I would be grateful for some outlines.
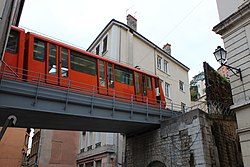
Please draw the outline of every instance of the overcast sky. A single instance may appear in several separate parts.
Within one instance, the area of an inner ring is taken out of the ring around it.
[[[72,45],[87,49],[92,42],[108,23],[111,19],[115,19],[126,24],[126,15],[130,14],[136,17],[137,21],[137,31],[142,35],[160,47],[167,43],[172,44],[172,56],[174,57],[190,68],[189,75],[189,79],[203,70],[203,61],[207,62],[216,69],[219,67],[219,63],[216,62],[213,53],[218,44],[223,46],[222,39],[212,31],[213,26],[219,23],[219,18],[216,4],[216,0],[121,0],[35,0],[25,0],[25,3],[19,26],[23,27],[28,31],[35,31],[66,42]]]

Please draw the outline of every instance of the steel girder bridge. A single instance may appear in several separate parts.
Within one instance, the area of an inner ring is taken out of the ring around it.
[[[43,83],[39,80],[40,76],[36,81],[29,82],[22,79],[21,74],[17,74],[11,70],[2,70],[0,74],[0,126],[2,126],[1,135],[2,135],[8,126],[27,128],[54,129],[61,130],[91,131],[110,132],[116,132],[129,134],[138,133],[151,129],[160,127],[160,122],[164,119],[170,118],[180,114],[180,112],[176,112],[158,107],[154,107],[147,104],[137,104],[131,96],[130,101],[124,101],[120,100],[114,96],[109,98],[105,98],[96,92],[94,87],[92,91],[86,90],[87,91],[70,88],[70,86],[66,87],[61,87],[56,85]]]

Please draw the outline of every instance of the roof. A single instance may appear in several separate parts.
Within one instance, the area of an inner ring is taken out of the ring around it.
[[[212,31],[213,31],[218,34],[221,35],[230,30],[240,22],[244,19],[248,19],[250,15],[250,2],[239,8],[236,12],[232,14],[228,17],[220,22],[220,23],[213,27]]]
[[[136,35],[146,42],[153,46],[153,48],[155,48],[162,52],[166,55],[172,60],[178,64],[183,68],[188,71],[191,70],[188,67],[169,54],[161,48],[152,42],[142,35],[136,31],[135,31],[127,25],[114,19],[112,19],[105,27],[95,39],[88,48],[87,51],[90,51],[90,49],[98,39],[99,38],[107,31],[108,31],[108,29],[113,26],[112,25],[116,24],[122,26],[127,29],[129,29],[130,32]]]

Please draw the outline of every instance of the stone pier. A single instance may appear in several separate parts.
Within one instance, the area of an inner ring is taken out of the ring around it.
[[[145,133],[127,137],[125,152],[125,161],[124,163],[126,167],[242,167],[242,161],[239,141],[236,132],[236,122],[234,118],[226,118],[220,115],[211,115],[199,110],[194,110],[173,119],[163,121],[159,129]]]

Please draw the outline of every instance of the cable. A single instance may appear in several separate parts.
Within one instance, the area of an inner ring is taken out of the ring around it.
[[[196,8],[200,6],[200,4],[205,0],[201,0],[194,8],[192,8],[190,12],[184,16],[182,20],[177,24],[164,36],[162,40],[161,39],[159,43],[158,41],[158,45],[167,37],[173,32],[178,28],[176,27],[179,27],[184,21],[184,20],[188,18],[188,16],[189,16],[193,13]],[[138,64],[142,62],[141,61],[145,59],[145,57],[147,57],[151,51],[150,51],[144,56],[136,63],[134,64]]]
[[[67,44],[74,47],[79,48],[83,50],[87,50],[86,49],[80,46],[76,45],[72,43],[70,43],[66,41],[62,40],[58,38],[56,38],[52,36],[42,33],[32,29],[28,28],[24,26],[22,26],[20,25],[19,27],[29,31],[37,34],[40,35],[44,36],[57,41],[61,42],[65,44]]]
[[[190,12],[183,17],[181,21],[174,26],[163,38],[158,44],[159,44],[167,37],[173,32],[178,28],[176,27],[178,27],[191,15],[198,6],[200,6],[200,4],[205,0],[201,0],[194,8],[192,8]]]

